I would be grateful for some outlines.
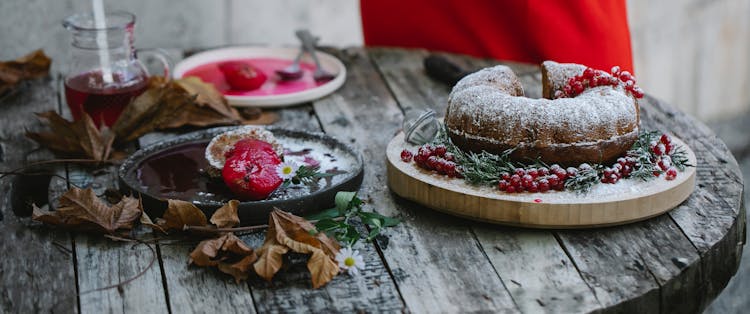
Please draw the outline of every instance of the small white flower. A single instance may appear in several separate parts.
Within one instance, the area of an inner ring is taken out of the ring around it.
[[[353,250],[348,247],[343,248],[337,253],[335,258],[340,268],[347,271],[352,275],[358,275],[359,269],[364,269],[365,265],[363,258],[357,250]]]
[[[292,179],[296,174],[299,168],[299,165],[292,161],[287,161],[289,162],[284,162],[278,165],[276,171],[279,177],[283,180]]]

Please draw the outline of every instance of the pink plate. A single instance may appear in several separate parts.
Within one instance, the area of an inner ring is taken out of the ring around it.
[[[206,51],[192,56],[179,63],[175,69],[175,77],[196,76],[207,82],[214,84],[220,92],[224,94],[230,104],[238,106],[276,107],[292,105],[311,101],[327,95],[334,91],[344,83],[346,70],[342,63],[334,57],[321,51],[316,52],[323,68],[328,71],[336,74],[333,80],[325,82],[315,82],[313,75],[315,67],[308,54],[304,56],[300,65],[303,71],[303,75],[300,79],[288,81],[281,81],[275,71],[290,65],[298,52],[297,48],[239,47],[232,47]],[[217,64],[228,61],[240,61],[248,63],[265,74],[269,79],[258,89],[250,91],[231,90]]]

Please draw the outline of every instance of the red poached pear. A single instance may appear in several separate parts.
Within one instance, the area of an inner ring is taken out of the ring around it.
[[[271,144],[261,141],[253,139],[245,139],[237,142],[234,147],[228,154],[226,162],[222,170],[222,176],[225,183],[234,194],[238,197],[245,200],[260,200],[265,199],[282,184],[283,180],[277,175],[276,170],[277,166],[281,163],[281,160],[274,150]]]
[[[248,91],[260,88],[267,79],[265,74],[248,63],[237,61],[229,61],[218,64],[218,67],[223,74],[225,79],[232,89],[237,90],[244,90]]]

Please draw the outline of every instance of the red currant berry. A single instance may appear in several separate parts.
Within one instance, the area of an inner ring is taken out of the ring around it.
[[[614,174],[612,174],[609,179],[610,179],[611,183],[613,183],[613,184],[617,182],[620,178],[618,175]]]
[[[528,192],[535,193],[539,191],[539,186],[537,182],[533,181],[532,181],[530,185],[527,187],[526,187]]]
[[[506,172],[502,172],[500,175],[500,176],[502,179],[507,181],[510,180],[511,176],[510,174]]]
[[[558,177],[554,175],[550,175],[552,176],[547,177],[547,179],[549,183],[550,187],[556,186],[560,181]]]
[[[622,157],[621,157],[617,159],[617,163],[621,165],[621,166],[625,166],[627,163],[627,162],[626,158]]]
[[[625,82],[629,81],[633,81],[633,78],[629,71],[622,71],[621,73],[620,71],[619,77],[621,81]]]
[[[521,178],[521,180],[523,187],[528,188],[529,188],[532,183],[534,182],[534,178],[531,175],[527,174]]]
[[[584,78],[590,78],[594,77],[595,73],[594,69],[590,68],[587,67],[583,72],[582,74]]]
[[[445,157],[443,158],[449,161],[455,161],[455,155],[449,152],[446,152],[443,157]]]
[[[584,87],[582,83],[580,82],[576,82],[573,86],[573,90],[575,94],[580,94],[584,91]]]
[[[577,175],[578,171],[578,169],[574,167],[568,167],[566,170],[567,177],[575,177]]]
[[[516,193],[516,187],[512,186],[508,186],[505,191],[505,192],[510,193]]]
[[[626,164],[625,166],[624,164],[622,171],[622,175],[625,177],[629,177],[631,172],[632,172],[632,167],[630,165]]]
[[[659,143],[659,144],[653,146],[652,149],[653,153],[658,156],[663,155],[665,151],[665,149],[664,144]]]
[[[511,185],[518,188],[519,187],[521,186],[521,178],[519,175],[515,174],[511,176],[510,181]]]
[[[538,181],[538,187],[540,192],[546,192],[550,189],[550,185],[548,180],[546,179],[542,179]]]
[[[438,165],[439,161],[440,162],[437,156],[431,156],[426,160],[426,164],[428,168],[429,169],[433,170],[437,169]]]
[[[618,66],[614,66],[611,68],[611,72],[614,76],[615,74],[619,75],[620,71],[620,67]]]
[[[670,181],[675,179],[677,175],[677,170],[674,168],[669,168],[666,172],[665,180],[670,180]]]
[[[515,174],[519,176],[523,176],[526,175],[526,171],[524,169],[520,168],[516,168],[514,171]]]
[[[434,148],[434,152],[436,155],[441,157],[445,155],[447,151],[447,148],[443,145],[439,145]]]
[[[671,167],[671,159],[667,156],[665,155],[659,160],[657,164],[659,167],[661,169],[665,171]]]
[[[542,167],[537,170],[538,172],[538,176],[547,176],[549,173],[549,169],[545,167]]]
[[[525,172],[529,175],[534,179],[536,179],[539,175],[539,173],[537,169],[535,168],[531,168]]]
[[[552,171],[555,176],[561,181],[564,181],[567,177],[567,173],[565,169],[559,168],[557,168]]]
[[[400,156],[403,162],[409,162],[412,160],[413,154],[407,150],[405,149],[401,152]]]
[[[588,171],[594,169],[588,163],[584,163],[580,165],[579,166],[579,171]]]
[[[563,92],[566,96],[570,96],[573,95],[573,88],[569,85],[565,85],[563,88]]]
[[[498,184],[498,189],[501,191],[506,191],[509,186],[510,188],[510,184],[509,182],[504,180],[500,180]]]

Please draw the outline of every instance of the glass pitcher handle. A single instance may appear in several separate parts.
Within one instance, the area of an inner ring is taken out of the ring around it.
[[[136,56],[138,57],[142,53],[155,56],[154,57],[162,63],[164,70],[163,74],[167,81],[171,80],[171,69],[173,68],[173,64],[171,58],[167,52],[163,49],[159,48],[148,48],[146,49],[136,49]]]

